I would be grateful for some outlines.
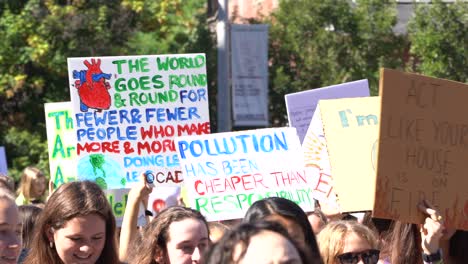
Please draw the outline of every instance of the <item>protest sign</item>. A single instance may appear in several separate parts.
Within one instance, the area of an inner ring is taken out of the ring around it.
[[[176,138],[176,144],[186,184],[190,206],[205,215],[209,221],[242,218],[252,203],[263,198],[274,196],[283,197],[294,201],[306,211],[314,210],[313,192],[318,182],[316,168],[304,168],[303,154],[295,128],[270,128],[265,129]]]
[[[8,170],[6,156],[5,148],[2,146],[0,146],[0,173],[6,175],[8,175]]]
[[[45,103],[45,108],[47,135],[48,140],[49,160],[51,180],[54,184],[54,188],[57,188],[61,185],[68,182],[77,180],[76,145],[76,132],[73,127],[74,124],[73,119],[71,102],[59,102],[57,103]],[[123,216],[127,203],[128,193],[130,189],[113,189],[105,191],[116,220],[117,225],[121,226]],[[146,224],[144,209],[139,212],[138,223],[141,226]]]
[[[51,179],[50,179],[54,184],[54,188],[58,187],[62,184],[71,181],[75,181],[77,173],[76,154],[76,133],[73,127],[73,117],[71,109],[71,102],[60,102],[56,103],[45,103],[46,128],[48,143],[49,162]]]
[[[318,107],[321,117],[331,169],[331,174],[333,181],[333,187],[338,196],[338,203],[341,212],[351,212],[372,210],[374,205],[375,185],[375,149],[377,145],[379,123],[378,120],[380,113],[380,97],[364,97],[362,98],[350,98],[327,100],[320,100]]]
[[[206,65],[205,54],[183,54],[181,55],[162,55],[80,58],[68,58],[68,66],[71,96],[77,136],[78,174],[80,179],[87,179],[95,181],[104,189],[114,189],[130,187],[138,180],[141,173],[149,169],[155,171],[155,185],[177,185],[183,182],[173,138],[184,135],[196,135],[210,133]]]
[[[375,217],[395,219],[405,222],[416,223],[423,223],[426,216],[418,210],[417,204],[424,198],[435,207],[442,215],[445,226],[459,229],[468,230],[468,178],[466,174],[468,167],[466,160],[468,153],[468,122],[466,115],[468,108],[466,101],[468,97],[468,85],[456,82],[386,69],[382,69],[380,73],[380,92],[382,101],[380,134],[375,201],[373,213]]]
[[[285,97],[289,126],[294,127],[297,129],[301,144],[303,142],[305,135],[308,129],[315,110],[319,100],[322,99],[332,99],[354,97],[364,97],[370,95],[368,82],[366,79],[360,80],[311,90],[288,94]]]
[[[178,200],[180,193],[180,187],[160,187],[152,189],[154,191],[150,193],[148,201],[148,206],[147,210],[150,210],[153,214],[155,216],[160,213],[163,209],[174,206],[179,205]]]
[[[121,228],[122,225],[123,218],[126,208],[127,208],[128,196],[130,189],[109,189],[104,191],[108,200],[113,213],[116,219],[116,225]],[[145,209],[142,204],[139,204],[139,209],[137,221],[137,226],[144,226],[146,223]]]
[[[331,174],[330,162],[327,149],[320,110],[318,107],[314,113],[312,120],[302,143],[302,147],[304,155],[305,167],[316,168],[316,172],[319,177],[319,183],[317,186],[315,194],[316,198],[320,203],[322,209],[326,211],[340,212],[340,210],[335,191],[333,189],[333,182]]]

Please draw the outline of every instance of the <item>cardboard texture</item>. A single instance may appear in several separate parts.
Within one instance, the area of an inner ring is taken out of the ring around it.
[[[362,98],[352,98],[328,100],[321,100],[318,105],[321,116],[331,168],[331,176],[333,180],[333,187],[338,196],[338,202],[341,212],[351,212],[372,210],[374,204],[375,182],[375,151],[378,134],[380,107],[380,97],[364,97]]]
[[[417,205],[424,198],[439,210],[442,216],[446,226],[468,231],[468,178],[466,174],[468,170],[468,122],[467,111],[468,85],[456,82],[386,69],[382,69],[380,75],[380,92],[382,99],[380,136],[375,204],[373,212],[375,217],[394,219],[412,223],[423,223],[425,215],[418,210]]]

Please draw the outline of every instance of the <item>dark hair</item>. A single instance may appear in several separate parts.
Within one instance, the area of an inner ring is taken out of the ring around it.
[[[274,232],[286,238],[297,250],[303,263],[314,263],[308,259],[306,254],[290,236],[284,227],[278,223],[269,221],[259,221],[261,222],[246,223],[242,223],[235,228],[226,232],[224,236],[216,243],[211,248],[205,255],[204,260],[204,264],[232,263],[236,263],[242,259],[245,255],[251,239],[256,235],[264,231],[269,231]],[[240,244],[242,251],[234,257],[235,250]],[[258,254],[262,254],[259,251]]]
[[[324,224],[327,224],[328,222],[328,220],[326,216],[323,212],[319,207],[317,207],[313,210],[315,211],[307,212],[306,215],[309,216],[314,215],[318,217]]]
[[[14,188],[14,182],[13,178],[10,177],[1,173],[0,174],[0,186],[2,186],[4,187],[13,193],[14,193],[15,186]]]
[[[468,231],[458,230],[457,230],[454,235],[450,238],[449,245],[449,255],[454,264],[464,264],[468,263]]]
[[[311,256],[317,263],[321,263],[321,259],[315,236],[306,214],[297,204],[287,199],[278,197],[270,197],[254,202],[246,213],[243,222],[255,222],[261,220],[263,220],[269,216],[274,215],[278,215],[294,222],[302,229],[305,239],[305,243],[308,248],[306,250],[310,252]]]
[[[22,247],[28,249],[31,247],[34,236],[37,221],[42,210],[42,209],[36,206],[32,205],[22,205],[18,207],[19,211],[19,218],[22,225]]]
[[[119,263],[117,254],[115,236],[116,223],[110,206],[104,193],[96,183],[89,181],[83,181],[81,182],[71,182],[61,185],[51,196],[45,206],[39,218],[36,235],[32,244],[30,252],[24,263],[40,264],[44,263],[57,264],[62,262],[56,251],[55,247],[53,248],[49,247],[49,240],[47,234],[52,228],[57,230],[64,227],[66,223],[76,217],[85,216],[95,214],[102,218],[105,222],[106,230],[105,244],[100,256],[96,262],[97,264],[106,263]]]
[[[167,257],[167,250],[166,246],[168,241],[170,241],[169,232],[170,225],[174,222],[178,222],[183,220],[192,218],[203,222],[209,235],[209,230],[208,225],[203,215],[199,212],[190,208],[178,206],[173,206],[165,209],[158,214],[149,224],[144,227],[143,232],[137,240],[129,256],[130,262],[128,263],[143,264],[159,264],[154,258],[159,254],[165,258]]]

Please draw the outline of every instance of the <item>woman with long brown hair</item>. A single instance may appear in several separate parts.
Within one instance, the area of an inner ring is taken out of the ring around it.
[[[185,264],[200,263],[203,251],[208,248],[210,243],[208,226],[206,220],[199,212],[189,208],[176,206],[168,208],[160,212],[144,229],[134,248],[130,253],[130,263],[139,264],[165,264],[172,263]]]
[[[31,246],[31,250],[24,263],[37,264],[47,263],[51,264],[86,263],[118,263],[115,238],[116,223],[109,204],[103,192],[97,184],[89,181],[71,182],[59,187],[50,197],[43,210],[39,219],[34,241]]]

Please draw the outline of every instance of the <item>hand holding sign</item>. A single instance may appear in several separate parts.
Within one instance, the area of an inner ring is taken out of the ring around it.
[[[439,242],[443,234],[444,229],[443,224],[443,218],[437,210],[431,209],[434,208],[428,201],[424,200],[419,204],[418,203],[418,208],[424,213],[430,217],[426,217],[425,222],[420,228],[421,234],[421,246],[424,253],[429,255],[437,252],[439,248]]]
[[[145,204],[145,208],[147,208],[147,203],[150,192],[151,193],[154,186],[151,183],[147,182],[147,172],[143,173],[141,173],[139,178],[140,178],[139,182],[130,190],[129,195],[129,200],[134,201],[141,201]]]
[[[154,173],[150,170],[148,170],[144,173],[145,177],[145,180],[149,187],[153,188],[154,186],[155,177]]]
[[[147,208],[148,199],[150,192],[151,194],[152,188],[146,182],[145,173],[140,173],[139,180],[130,191],[128,195],[127,206],[126,206],[121,228],[119,254],[119,259],[126,261],[128,253],[129,248],[132,243],[136,237],[136,232],[134,232],[137,228],[139,217],[139,211],[144,209],[139,207],[143,202],[144,208]],[[145,220],[149,223],[149,218]]]

